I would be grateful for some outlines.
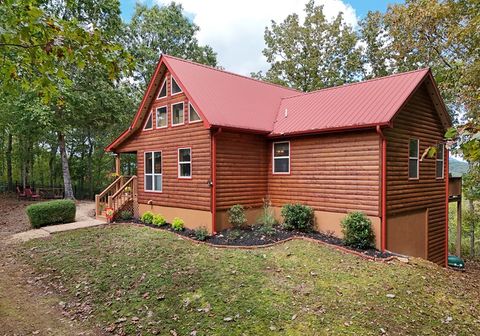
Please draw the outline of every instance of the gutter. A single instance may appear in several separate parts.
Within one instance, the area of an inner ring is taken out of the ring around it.
[[[212,234],[216,234],[216,155],[217,141],[216,136],[222,132],[222,128],[219,128],[212,132],[211,153],[211,157],[212,163],[211,161],[212,178],[210,182],[211,190],[211,203],[212,223]]]
[[[381,140],[381,170],[382,168],[381,175],[381,250],[383,253],[386,249],[386,146],[387,144],[386,139],[379,125],[377,125],[376,130]]]

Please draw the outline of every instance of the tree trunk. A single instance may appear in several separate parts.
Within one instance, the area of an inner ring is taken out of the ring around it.
[[[71,178],[69,169],[69,165],[65,145],[65,140],[63,132],[58,132],[58,140],[61,160],[64,185],[64,191],[65,195],[63,196],[67,199],[71,199],[73,200],[75,199],[73,191]]]
[[[473,258],[475,255],[475,220],[471,220],[470,225],[470,256]],[[469,205],[469,209],[472,218],[474,217],[473,214],[475,214],[475,207],[473,199],[468,201]]]
[[[88,147],[89,145],[88,152],[87,169],[89,188],[89,198],[94,198],[94,188],[93,167],[93,161],[94,143],[93,143],[90,130],[88,130]]]
[[[51,144],[51,149],[49,161],[50,177],[50,187],[54,188],[53,187],[55,186],[56,174],[55,167],[55,163],[56,155],[58,147],[56,144]]]
[[[13,137],[11,133],[8,134],[7,145],[6,153],[7,173],[7,183],[8,189],[9,191],[13,191],[13,183],[12,162],[12,153],[13,141]]]

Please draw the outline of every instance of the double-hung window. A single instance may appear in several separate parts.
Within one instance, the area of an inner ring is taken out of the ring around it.
[[[408,173],[409,179],[418,179],[419,177],[419,140],[417,139],[410,139],[409,144],[409,154],[408,169]]]
[[[156,109],[156,128],[162,128],[167,127],[167,108],[168,107],[164,106]]]
[[[443,143],[439,143],[438,145],[437,143],[436,160],[436,178],[441,179],[445,178],[444,177],[444,162],[445,156],[444,149],[444,145]]]
[[[290,142],[275,142],[273,145],[273,174],[290,174]]]
[[[179,149],[178,150],[178,178],[191,178],[192,176],[192,171],[191,148],[181,148]]]
[[[161,192],[162,190],[162,151],[157,151],[155,152],[145,152],[145,161],[144,172],[145,178],[144,187],[146,191],[150,191]]]

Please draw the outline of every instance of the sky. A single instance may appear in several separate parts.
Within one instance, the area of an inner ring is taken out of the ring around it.
[[[264,46],[264,33],[265,27],[270,25],[271,19],[281,23],[290,13],[298,13],[301,19],[306,0],[175,0],[182,4],[186,15],[201,29],[196,35],[200,43],[210,45],[217,54],[217,60],[219,65],[230,71],[245,75],[261,70],[265,71],[269,67],[262,53]],[[344,14],[346,22],[354,26],[371,10],[385,11],[389,4],[404,2],[400,0],[316,0],[316,5],[323,4],[326,17],[335,17],[341,10]],[[136,0],[120,0],[121,4],[122,17],[126,22],[131,18]],[[171,1],[159,0],[142,0],[142,2],[151,5],[155,3],[161,5]]]

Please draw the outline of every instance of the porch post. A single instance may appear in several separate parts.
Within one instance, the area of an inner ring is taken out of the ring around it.
[[[120,166],[120,155],[119,153],[115,153],[115,172],[117,176],[120,176],[121,175]]]
[[[457,224],[456,243],[456,254],[459,258],[461,255],[461,248],[462,228],[462,200],[461,195],[460,197],[457,201]]]

